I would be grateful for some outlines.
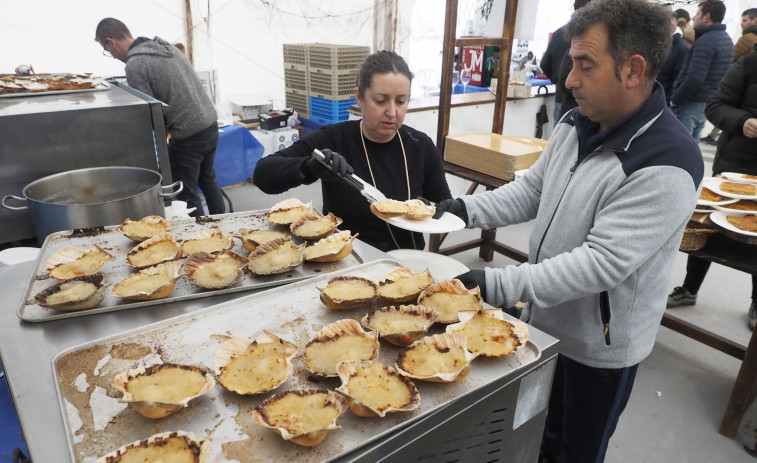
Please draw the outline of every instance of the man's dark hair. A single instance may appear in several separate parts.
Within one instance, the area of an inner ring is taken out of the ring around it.
[[[575,0],[574,3],[574,10],[577,10],[582,7],[589,3],[592,0]]]
[[[595,24],[605,24],[608,30],[609,51],[615,62],[615,75],[620,80],[620,73],[623,63],[631,56],[635,54],[641,55],[646,61],[646,75],[652,83],[669,52],[671,43],[668,11],[658,3],[641,0],[595,0],[586,6],[576,11],[564,28],[565,38],[569,41],[573,38],[584,33]]]
[[[706,0],[698,4],[699,7],[701,7],[701,15],[709,14],[710,20],[714,23],[722,23],[725,16],[726,9],[725,5],[723,1],[717,0]]]
[[[755,20],[753,19],[757,18],[757,8],[752,8],[745,10],[742,14],[742,16],[748,16],[751,20]]]
[[[107,38],[111,38],[119,40],[132,37],[131,33],[124,23],[114,18],[105,18],[97,24],[95,40],[104,46],[104,44]]]
[[[385,74],[396,73],[404,75],[412,81],[413,75],[404,59],[395,52],[386,50],[383,50],[372,54],[367,57],[362,64],[358,74],[357,84],[359,95],[363,96],[365,90],[371,86],[372,82],[372,77],[377,74]]]

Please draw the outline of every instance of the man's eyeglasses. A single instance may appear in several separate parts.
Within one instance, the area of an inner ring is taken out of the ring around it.
[[[103,49],[102,53],[104,57],[105,56],[111,58],[113,58],[113,55],[108,51],[106,47],[108,42],[106,38],[105,44],[101,44],[101,45]]]

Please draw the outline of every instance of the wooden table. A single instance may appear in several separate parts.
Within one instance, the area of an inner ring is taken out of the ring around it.
[[[719,427],[719,433],[729,438],[733,438],[752,397],[757,395],[757,336],[752,335],[746,349],[731,340],[686,321],[666,311],[661,321],[661,325],[742,361],[737,377]],[[752,274],[757,273],[757,238],[751,238],[726,230],[710,235],[704,247],[696,251],[689,251],[688,254],[741,271]],[[491,261],[495,251],[520,262],[526,262],[528,258],[527,254],[496,241],[496,229],[482,230],[480,238],[442,249],[441,245],[446,235],[429,235],[429,251],[448,255],[479,247],[479,256],[487,262]],[[478,185],[483,185],[488,191],[509,182],[473,170],[443,161],[446,172],[473,182],[466,194],[472,194]],[[708,219],[695,215],[694,219],[701,219],[691,222],[691,226],[708,227],[715,227]]]

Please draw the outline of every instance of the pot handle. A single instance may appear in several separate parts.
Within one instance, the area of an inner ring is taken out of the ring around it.
[[[19,201],[26,201],[26,198],[19,197],[14,195],[7,195],[3,197],[1,202],[3,207],[10,210],[24,210],[28,209],[28,206],[11,206],[7,204],[6,205],[6,200],[10,198],[12,198]]]
[[[182,191],[184,186],[182,181],[177,181],[169,185],[163,186],[161,186],[161,189],[166,189],[173,188],[178,186],[178,189],[176,191],[168,192],[169,193],[163,192],[159,192],[158,195],[162,197],[172,197],[178,194]]]

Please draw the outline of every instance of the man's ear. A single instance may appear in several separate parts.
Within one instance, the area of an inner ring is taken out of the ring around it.
[[[623,67],[623,76],[626,80],[628,88],[635,88],[641,85],[645,82],[646,66],[646,61],[640,54],[634,54],[626,60],[626,62]]]

